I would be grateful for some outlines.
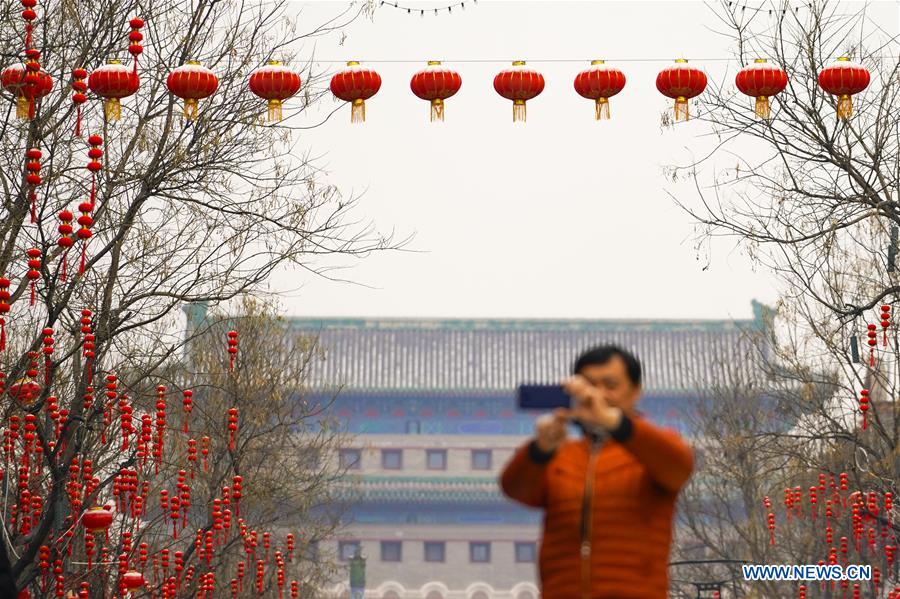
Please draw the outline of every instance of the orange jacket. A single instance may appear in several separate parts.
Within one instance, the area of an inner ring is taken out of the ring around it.
[[[522,504],[545,509],[543,537],[540,546],[539,569],[542,599],[666,599],[668,586],[667,568],[672,532],[672,524],[677,496],[693,470],[693,451],[674,431],[657,427],[638,415],[623,418],[622,425],[605,441],[593,442],[588,438],[566,441],[551,455],[544,454],[531,442],[519,448],[501,473],[500,486],[506,495]]]

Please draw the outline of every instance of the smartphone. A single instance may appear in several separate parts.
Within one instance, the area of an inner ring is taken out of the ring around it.
[[[554,410],[557,408],[569,408],[571,404],[571,396],[566,393],[561,385],[520,385],[518,388],[518,408],[524,410]]]

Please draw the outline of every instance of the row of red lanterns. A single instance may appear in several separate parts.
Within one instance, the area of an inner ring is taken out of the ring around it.
[[[676,59],[675,64],[658,72],[655,85],[660,93],[675,100],[675,120],[688,120],[688,101],[702,93],[708,84],[704,71],[688,64],[687,59]],[[740,92],[756,99],[755,114],[761,118],[770,118],[770,99],[787,87],[787,72],[761,58],[738,72],[735,82]],[[599,120],[610,117],[609,100],[624,89],[626,78],[622,71],[598,59],[575,77],[574,86],[579,95],[595,101],[595,118]],[[543,92],[545,81],[541,73],[526,66],[525,61],[515,61],[511,67],[496,75],[493,81],[495,92],[513,102],[513,121],[525,121],[526,103]],[[863,67],[855,64],[845,57],[840,57],[836,63],[825,68],[818,75],[818,83],[823,90],[839,97],[838,116],[845,119],[852,115],[851,96],[864,90],[870,81],[870,73]],[[332,77],[331,89],[335,96],[353,104],[352,122],[364,121],[365,109],[364,102],[378,92],[382,78],[374,70],[362,67],[355,60],[347,63],[348,68]],[[461,78],[458,73],[441,65],[440,61],[429,61],[428,67],[413,76],[410,85],[416,97],[432,102],[431,120],[442,120],[445,101],[457,93],[461,86]]]
[[[86,71],[80,68],[73,71],[73,102],[79,107],[85,100],[86,87],[105,100],[107,118],[114,120],[120,117],[120,100],[137,92],[140,84],[136,66],[140,45],[134,40],[129,49],[135,57],[134,66],[130,69],[115,60],[91,73],[85,86]],[[301,77],[290,68],[275,60],[250,74],[248,85],[252,92],[268,102],[269,121],[281,120],[281,104],[301,90]],[[783,69],[761,58],[738,72],[734,83],[741,92],[756,99],[755,112],[761,119],[770,117],[770,98],[785,90],[788,76]],[[675,120],[688,120],[688,101],[702,93],[707,85],[707,75],[682,58],[656,75],[656,87],[660,93],[675,100]],[[329,87],[336,97],[352,104],[351,122],[365,121],[365,102],[379,91],[383,79],[377,72],[351,60],[345,69],[333,76]],[[609,100],[624,89],[626,78],[622,71],[598,59],[575,77],[574,86],[578,94],[595,102],[595,119],[610,118]],[[427,67],[413,75],[409,86],[416,96],[431,103],[431,120],[444,120],[444,103],[461,89],[462,82],[460,74],[436,61],[429,61]],[[847,119],[853,113],[851,96],[864,90],[870,81],[869,71],[842,56],[836,63],[820,70],[817,81],[823,90],[839,98],[837,110],[839,118]],[[219,84],[218,77],[209,69],[193,60],[169,73],[166,83],[170,92],[184,100],[184,116],[189,119],[196,119],[199,101],[214,94]],[[496,93],[513,102],[513,121],[525,121],[526,103],[543,92],[545,84],[544,76],[521,61],[515,61],[512,66],[496,75],[493,82]],[[53,83],[47,72],[29,73],[27,65],[14,65],[4,70],[1,77],[3,86],[17,97],[19,116],[33,115],[35,102],[51,91]],[[138,39],[141,21],[135,18],[132,22],[132,40]]]

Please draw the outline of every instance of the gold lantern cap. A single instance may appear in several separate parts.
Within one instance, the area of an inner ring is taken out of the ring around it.
[[[348,61],[347,64],[347,66],[358,66],[360,62],[356,61]]]
[[[513,61],[512,65],[515,66],[522,66],[526,64],[526,61],[520,60],[515,60],[517,61]]]
[[[597,59],[591,61],[591,65],[596,65],[605,64],[605,60]]]
[[[432,66],[441,65],[441,61],[435,60],[430,60],[426,63],[430,66]]]
[[[759,64],[763,63],[767,63],[767,59],[763,58],[756,58],[754,61],[754,63]]]

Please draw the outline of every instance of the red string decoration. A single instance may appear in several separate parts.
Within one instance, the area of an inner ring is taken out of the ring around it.
[[[67,278],[67,257],[68,251],[74,244],[74,240],[71,236],[74,230],[71,224],[74,217],[71,211],[65,210],[59,212],[58,217],[61,223],[57,228],[61,236],[57,241],[57,245],[65,250],[61,260],[62,262],[60,280],[65,282]]]
[[[144,21],[139,18],[134,18],[129,21],[129,25],[131,29],[129,36],[130,46],[129,44],[128,52],[133,56],[133,72],[136,76],[137,70],[138,56],[142,53],[143,48],[140,42],[143,40],[143,36],[140,30],[144,25]]]
[[[163,385],[158,385],[156,389],[157,393],[156,411],[156,424],[157,428],[156,445],[154,449],[155,467],[155,471],[158,475],[160,465],[163,458],[163,450],[166,421],[166,387]]]
[[[21,0],[21,3],[24,9],[21,14],[22,17],[25,21],[25,31],[26,35],[25,40],[25,46],[26,50],[31,49],[33,38],[33,22],[38,18],[34,9],[37,4],[37,0]]]
[[[9,291],[10,281],[7,277],[0,277],[0,351],[5,350],[6,342],[5,315],[9,312],[11,307],[9,303],[11,296]]]
[[[77,231],[76,235],[82,242],[82,250],[79,271],[79,275],[84,275],[86,264],[86,250],[88,241],[93,234],[90,228],[94,223],[91,213],[93,211],[94,205],[88,202],[83,202],[79,204],[79,210],[82,214],[78,217],[77,221],[81,228]]]
[[[230,408],[228,411],[228,420],[229,442],[229,450],[234,451],[235,449],[235,439],[238,428],[238,408]]]
[[[230,371],[234,371],[235,360],[238,349],[238,335],[237,331],[232,330],[227,333],[228,339],[228,348],[227,350],[230,355]]]
[[[25,52],[27,59],[25,65],[25,74],[24,81],[25,85],[28,111],[28,119],[30,120],[35,118],[37,100],[47,94],[52,87],[52,80],[46,73],[41,70],[41,66],[39,60],[41,53],[37,50],[29,48]]]
[[[891,306],[886,304],[881,306],[881,323],[883,330],[883,346],[887,346],[887,331],[890,326],[890,314]]]
[[[869,409],[869,390],[863,388],[860,392],[859,405],[859,409],[863,416],[862,427],[863,430],[866,430],[867,426],[867,412]]]
[[[90,159],[86,168],[91,172],[91,184],[90,203],[92,206],[92,211],[95,203],[96,193],[96,179],[97,173],[101,170],[102,166],[100,160],[103,156],[103,151],[101,147],[103,143],[103,139],[98,135],[92,135],[88,138],[88,142],[91,146],[88,152],[88,156]]]
[[[210,440],[208,436],[201,437],[201,453],[203,457],[203,464],[204,472],[208,472],[208,460],[209,446]]]
[[[188,432],[189,417],[192,410],[192,390],[184,390],[183,395],[184,424],[183,430],[186,435]]]
[[[236,475],[233,479],[232,492],[232,497],[235,502],[236,512],[236,516],[240,519],[240,501],[242,497],[242,489],[243,491],[242,483],[243,479],[240,475]]]
[[[868,336],[868,344],[870,347],[870,367],[874,367],[875,365],[874,351],[877,344],[877,335],[876,330],[877,328],[875,324],[869,324],[867,336]]]
[[[72,71],[73,80],[71,87],[73,91],[72,100],[76,107],[76,123],[74,131],[74,136],[81,137],[81,105],[85,103],[87,99],[86,93],[88,86],[85,80],[88,75],[87,71],[83,68],[77,68]]]
[[[26,151],[26,171],[27,169],[26,181],[30,188],[29,195],[31,224],[36,223],[37,219],[36,201],[37,197],[36,191],[36,187],[42,183],[42,179],[40,175],[41,166],[40,161],[42,154],[40,150],[36,148],[31,148]]]
[[[43,341],[43,351],[45,358],[45,384],[49,384],[50,380],[50,372],[52,364],[52,355],[54,351],[54,341],[53,334],[54,332],[52,328],[47,327],[42,330],[44,336]]]
[[[36,303],[36,282],[41,276],[40,267],[41,269],[41,250],[37,248],[29,248],[26,253],[29,258],[27,262],[29,269],[26,276],[30,282],[30,306],[34,306]]]
[[[94,351],[94,342],[95,338],[92,332],[92,314],[90,310],[82,309],[81,327],[81,331],[84,336],[83,351],[83,356],[86,360],[87,382],[88,385],[92,384]]]

